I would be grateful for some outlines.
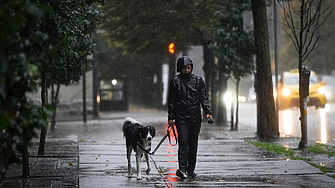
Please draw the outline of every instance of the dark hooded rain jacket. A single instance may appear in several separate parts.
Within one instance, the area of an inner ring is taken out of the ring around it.
[[[168,105],[168,118],[176,121],[183,120],[189,122],[202,122],[201,107],[202,107],[206,114],[211,114],[210,108],[208,103],[208,99],[204,79],[200,76],[196,74],[190,73],[192,74],[185,75],[181,74],[177,75],[171,80],[169,88]]]

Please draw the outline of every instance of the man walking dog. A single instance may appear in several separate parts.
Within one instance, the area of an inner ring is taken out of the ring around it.
[[[196,166],[198,142],[198,136],[200,131],[202,119],[201,108],[202,107],[208,119],[212,119],[211,111],[209,106],[206,88],[204,79],[199,75],[192,73],[193,69],[193,64],[191,59],[187,56],[182,56],[177,61],[177,70],[180,74],[177,75],[170,81],[168,97],[168,124],[171,126],[176,125],[179,143],[178,152],[178,162],[179,168],[176,172],[176,175],[182,179],[195,179],[196,175],[194,171]]]

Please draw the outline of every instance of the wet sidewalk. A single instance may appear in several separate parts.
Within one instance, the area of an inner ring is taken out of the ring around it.
[[[146,165],[143,159],[141,165],[143,180],[136,180],[135,157],[132,155],[133,177],[127,178],[127,166],[125,142],[121,130],[121,125],[123,118],[128,116],[146,119],[150,114],[153,124],[165,121],[166,117],[165,113],[146,112],[148,113],[134,113],[102,114],[100,120],[90,120],[85,124],[80,121],[64,121],[57,124],[56,133],[48,130],[47,142],[44,156],[37,155],[38,145],[38,139],[34,140],[33,147],[29,149],[30,153],[30,178],[21,178],[21,166],[14,166],[8,171],[6,179],[0,183],[1,187],[77,187],[86,188],[97,187],[102,188],[113,187],[334,187],[335,180],[325,174],[318,169],[303,161],[297,160],[288,160],[245,142],[245,139],[251,139],[255,137],[254,129],[241,126],[240,131],[230,131],[222,127],[203,125],[199,141],[198,160],[196,170],[198,181],[181,180],[176,177],[175,172],[177,168],[177,152],[178,146],[171,146],[166,140],[152,158],[150,176],[145,175]],[[156,134],[153,143],[153,149],[165,133]]]

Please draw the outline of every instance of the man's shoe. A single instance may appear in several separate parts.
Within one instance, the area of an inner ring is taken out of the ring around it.
[[[186,173],[182,171],[179,169],[176,171],[176,176],[177,176],[182,179],[186,179],[187,177]]]
[[[193,171],[191,172],[189,172],[187,173],[188,179],[192,180],[196,180],[196,176],[197,177],[195,172]]]

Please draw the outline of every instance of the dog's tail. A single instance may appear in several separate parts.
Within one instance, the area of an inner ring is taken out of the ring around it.
[[[131,123],[131,121],[128,121],[126,118],[125,121],[124,121],[122,129],[124,137],[126,134],[126,133],[128,125],[132,124]]]
[[[128,134],[127,132],[131,131],[127,128],[132,124],[136,124],[136,123],[140,124],[139,122],[129,117],[128,117],[126,118],[125,118],[122,129],[124,136]]]

